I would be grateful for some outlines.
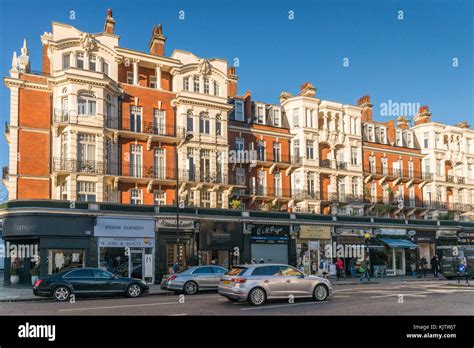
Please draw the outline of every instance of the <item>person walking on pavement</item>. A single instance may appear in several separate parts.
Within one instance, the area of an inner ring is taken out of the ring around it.
[[[425,257],[423,256],[420,261],[421,267],[421,271],[424,277],[426,277],[426,268],[428,267],[426,267],[428,263]]]
[[[173,273],[174,274],[179,272],[179,267],[180,269],[178,262],[175,262],[172,267]]]
[[[356,277],[356,269],[355,271],[356,258],[352,258],[350,262],[349,267],[351,273],[351,277],[354,278]]]
[[[362,274],[360,278],[360,282],[364,282],[363,281],[366,277],[370,283],[370,264],[369,259],[367,256],[362,263],[359,270]]]
[[[435,254],[431,259],[430,262],[432,271],[435,278],[437,278],[438,277],[438,273],[439,269],[437,257]]]
[[[336,264],[336,268],[337,280],[339,280],[342,274],[343,268],[343,260],[342,262],[341,258],[337,258]]]

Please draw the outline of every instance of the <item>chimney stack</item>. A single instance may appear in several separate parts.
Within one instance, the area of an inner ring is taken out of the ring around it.
[[[152,36],[149,44],[150,54],[160,56],[164,56],[165,54],[164,47],[166,39],[162,32],[162,26],[160,23],[158,26],[154,26],[152,33]]]
[[[427,106],[421,106],[417,115],[414,116],[415,125],[417,125],[431,122],[431,114],[429,111],[429,107]]]
[[[107,11],[107,15],[104,28],[104,32],[110,34],[114,34],[114,30],[115,22],[114,18],[112,16],[112,9],[109,8]]]
[[[399,116],[397,120],[397,127],[400,129],[408,129],[409,127],[409,122],[407,118],[403,116]]]
[[[227,88],[227,93],[229,98],[235,97],[237,94],[237,79],[236,70],[234,66],[230,66],[227,70],[228,81]]]
[[[364,122],[372,122],[372,106],[373,106],[370,102],[370,97],[369,95],[365,95],[358,99],[358,106],[362,108],[361,117],[361,121]]]
[[[307,82],[302,85],[301,84],[299,95],[302,96],[314,97],[317,89],[309,82]]]

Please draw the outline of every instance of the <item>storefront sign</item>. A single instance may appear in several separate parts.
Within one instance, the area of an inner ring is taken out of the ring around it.
[[[242,248],[242,230],[243,226],[242,223],[211,222],[210,222],[205,221],[201,222],[201,227],[199,235],[199,250],[234,250],[235,247]]]
[[[337,228],[336,229],[336,234],[339,235],[347,235],[364,236],[365,234],[369,234],[371,233],[371,229],[363,228],[353,228],[343,227],[339,227]]]
[[[474,232],[467,232],[461,231],[463,232],[458,232],[458,238],[459,238],[461,243],[474,244]]]
[[[253,243],[287,243],[289,238],[289,226],[285,225],[284,226],[280,225],[267,225],[259,224],[253,226],[251,233],[251,239]]]
[[[169,219],[171,220],[165,219],[161,219],[157,220],[157,228],[174,229],[178,228],[177,227],[177,220],[175,219]],[[180,229],[194,229],[194,221],[192,220],[182,220],[180,219],[179,223]]]
[[[99,237],[145,237],[154,238],[155,234],[154,229],[154,219],[138,219],[116,218],[105,218],[99,217],[97,219],[97,223],[94,229],[94,236]]]
[[[116,237],[111,238],[99,238],[98,243],[99,247],[110,247],[131,248],[152,248],[154,245],[154,238],[134,238]]]
[[[408,234],[406,233],[408,232],[404,229],[391,229],[381,228],[380,230],[380,234],[383,235],[401,236]]]
[[[434,231],[417,231],[416,235],[414,237],[414,241],[417,243],[435,243],[435,237],[436,235]]]
[[[457,236],[457,232],[453,230],[439,230],[437,231],[436,232],[436,238],[442,237],[443,238],[456,238]]]
[[[329,226],[304,225],[303,226],[302,224],[299,234],[299,238],[304,239],[313,239],[317,240],[324,239],[330,239],[331,237],[331,227]]]

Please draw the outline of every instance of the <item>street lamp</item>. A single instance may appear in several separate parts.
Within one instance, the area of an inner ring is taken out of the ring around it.
[[[175,143],[175,168],[176,184],[175,199],[176,203],[177,225],[177,244],[179,256],[178,260],[180,261],[179,240],[180,229],[179,218],[179,196],[178,192],[179,188],[179,181],[178,160],[178,149],[193,138],[193,134],[189,133],[188,133],[182,141],[178,144]]]

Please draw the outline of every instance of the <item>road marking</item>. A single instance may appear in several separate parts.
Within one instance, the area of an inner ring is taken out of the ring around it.
[[[275,305],[260,307],[254,307],[240,309],[243,311],[248,310],[256,310],[272,308],[284,307],[302,305],[303,305],[322,304],[328,301],[322,301],[320,302],[313,302],[301,303],[285,304],[279,305]]]
[[[66,309],[62,309],[58,312],[76,311],[92,310],[103,309],[127,308],[132,307],[155,306],[162,305],[178,304],[182,304],[178,302],[168,302],[166,303],[149,303],[143,304],[125,305],[111,306],[91,307],[80,308]]]
[[[186,316],[189,314],[185,313],[180,313],[182,314],[172,314],[168,316]]]
[[[412,296],[410,297],[426,297],[426,294],[430,294],[433,292],[418,292],[420,293],[415,293],[411,294],[407,293],[403,294],[396,294],[398,293],[393,294],[374,296],[369,297],[371,298],[378,298],[393,297],[397,297],[401,296],[406,297]]]

